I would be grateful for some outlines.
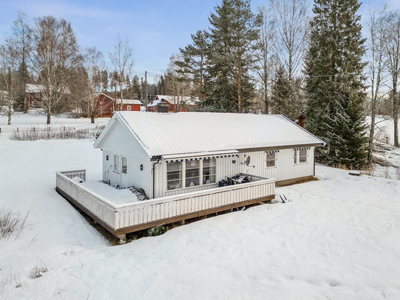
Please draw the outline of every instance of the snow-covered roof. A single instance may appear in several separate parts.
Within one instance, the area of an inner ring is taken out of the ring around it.
[[[186,103],[186,105],[195,105],[195,101],[198,101],[198,97],[181,96],[165,95],[158,95],[157,94],[156,99],[158,98],[159,99],[154,101],[157,101],[162,99],[167,101],[172,104],[177,104],[182,101]],[[159,101],[158,103],[160,103]],[[152,106],[154,106],[153,104]]]
[[[45,88],[43,85],[37,84],[26,84],[26,93],[38,93],[42,92]],[[69,88],[68,87],[64,89],[64,94],[71,94],[71,92]]]
[[[156,156],[217,151],[237,150],[259,148],[278,148],[289,146],[323,145],[324,142],[282,115],[266,115],[218,113],[191,112],[168,114],[129,112],[115,112],[113,118],[121,118],[140,142],[150,156]],[[100,143],[99,139],[94,145]]]
[[[154,100],[149,104],[146,106],[151,107],[156,106],[163,101],[160,99],[158,100]]]
[[[125,104],[135,104],[142,105],[142,102],[139,100],[126,99],[122,99],[122,103]],[[117,99],[117,103],[119,104],[121,103],[121,99]]]
[[[39,93],[44,90],[44,86],[43,85],[31,84],[26,84],[26,92],[29,93]]]

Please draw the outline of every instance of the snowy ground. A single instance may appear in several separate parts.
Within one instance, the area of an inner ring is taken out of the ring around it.
[[[13,113],[11,121],[11,125],[6,125],[8,124],[8,120],[7,116],[0,115],[0,127],[2,133],[7,132],[11,132],[19,128],[28,128],[32,127],[39,128],[46,128],[47,117],[39,110],[31,110],[28,114],[24,114],[19,112]],[[63,126],[73,126],[77,128],[85,127],[89,126],[106,125],[110,118],[95,118],[95,124],[90,124],[90,118],[80,118],[76,119],[72,118],[67,115],[62,115],[60,116],[51,116],[51,122],[50,127],[54,127],[57,128]]]
[[[370,173],[372,176],[383,177],[387,178],[400,180],[400,148],[393,148],[394,140],[394,123],[392,119],[385,118],[379,115],[376,119],[376,124],[375,137],[376,141],[373,154],[380,162],[380,164],[376,163]],[[367,118],[367,123],[371,122],[369,118]],[[400,123],[399,125],[399,132],[400,130]]]
[[[55,172],[61,170],[87,169],[87,180],[98,180],[101,173],[101,151],[92,148],[93,140],[53,140],[26,142],[11,141],[4,133],[0,137],[0,207],[10,206],[23,213],[29,212],[28,225],[18,238],[0,241],[0,299],[333,299],[400,299],[400,181],[366,176],[350,176],[346,171],[317,166],[316,173],[320,180],[276,189],[277,193],[286,195],[290,202],[258,206],[242,211],[206,219],[173,229],[162,236],[143,238],[121,246],[111,246],[68,202],[55,192]],[[28,274],[34,266],[49,268],[42,277],[32,280]]]

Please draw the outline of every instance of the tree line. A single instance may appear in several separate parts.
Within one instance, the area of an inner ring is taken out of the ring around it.
[[[108,54],[108,61],[103,53],[94,47],[82,49],[79,45],[74,31],[69,21],[51,16],[40,17],[31,22],[24,13],[19,13],[17,18],[6,35],[4,43],[0,47],[0,110],[8,116],[8,122],[10,126],[13,111],[27,112],[29,107],[29,99],[27,95],[27,84],[40,86],[39,90],[35,89],[34,92],[40,92],[41,101],[37,102],[47,116],[47,124],[50,124],[51,116],[64,112],[74,111],[80,116],[90,116],[93,123],[98,108],[96,104],[98,93],[104,93],[120,99],[127,97],[143,100],[146,96],[145,91],[155,94],[161,86],[147,84],[147,90],[144,80],[136,75],[131,80],[133,64],[133,50],[127,39],[123,40],[118,35],[114,47],[114,51]]]
[[[380,111],[379,105],[386,104],[394,120],[394,145],[399,146],[398,135],[399,97],[398,92],[400,64],[400,15],[398,11],[390,10],[385,6],[382,10],[372,9],[368,28],[370,33],[368,39],[362,37],[361,17],[358,13],[361,3],[357,0],[315,0],[311,12],[306,0],[268,0],[268,7],[259,6],[254,14],[251,9],[249,0],[223,0],[209,16],[209,28],[192,34],[192,42],[180,50],[180,54],[172,56],[176,81],[190,83],[188,92],[202,100],[199,111],[256,112],[256,101],[261,102],[263,113],[283,114],[294,121],[301,114],[306,115],[306,128],[328,144],[317,151],[317,159],[329,165],[350,168],[361,168],[371,162],[376,113]],[[366,113],[373,118],[369,127],[365,121]],[[368,93],[372,98],[366,110],[365,102]]]

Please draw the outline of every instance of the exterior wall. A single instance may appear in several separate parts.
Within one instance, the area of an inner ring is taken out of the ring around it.
[[[98,99],[96,103],[96,107],[97,117],[109,117],[113,114],[114,110],[113,104],[114,102],[114,100],[109,97],[104,96],[106,95],[101,94],[98,98]]]
[[[293,154],[295,150],[291,149],[286,149],[280,150],[276,155],[276,166],[267,168],[266,165],[266,152],[262,151],[243,153],[240,154],[240,159],[242,163],[246,158],[244,155],[248,155],[251,157],[250,161],[250,165],[256,167],[249,167],[247,172],[246,172],[247,166],[242,171],[243,173],[248,173],[256,175],[270,178],[274,178],[278,181],[285,180],[313,175],[314,169],[314,147],[313,147],[307,151],[307,163],[294,164]]]
[[[239,173],[245,173],[270,178],[274,178],[278,181],[285,180],[313,175],[314,169],[314,148],[307,150],[307,163],[294,164],[293,155],[294,149],[283,149],[276,153],[276,160],[275,167],[266,168],[266,151],[260,151],[240,153],[238,158],[234,157],[220,158],[216,158],[216,184],[192,187],[173,190],[167,190],[167,163],[163,160],[156,166],[155,181],[155,196],[156,198],[180,194],[214,188],[218,186],[218,182],[226,177],[231,177]],[[246,166],[244,163],[248,155],[250,158],[250,165]],[[183,159],[182,168],[184,174],[186,161]],[[235,164],[232,160],[236,160]],[[200,173],[203,171],[200,168]]]
[[[29,107],[32,108],[40,108],[41,106],[41,101],[42,101],[41,97],[41,93],[27,93],[26,96],[29,102]]]
[[[141,111],[141,105],[139,104],[121,104],[123,105],[118,105],[118,108],[120,111]],[[132,109],[128,110],[128,106],[131,106],[131,108]]]
[[[150,160],[148,156],[126,127],[118,123],[118,121],[111,121],[115,123],[99,146],[103,151],[103,180],[110,183],[112,185],[119,185],[123,187],[135,186],[137,188],[142,188],[150,198],[151,192],[151,175]],[[126,175],[121,172],[122,161],[122,157],[127,157],[127,173]],[[120,172],[114,171],[114,155],[118,155],[119,157]],[[140,170],[140,165],[143,165],[143,170]],[[106,158],[108,154],[108,161]]]

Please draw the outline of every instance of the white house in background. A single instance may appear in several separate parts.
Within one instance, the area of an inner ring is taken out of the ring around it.
[[[115,113],[93,146],[102,149],[103,161],[103,181],[122,187],[134,186],[143,189],[149,198],[157,198],[215,188],[225,183],[221,181],[241,173],[270,178],[274,178],[278,184],[289,181],[304,180],[314,175],[314,148],[320,146],[324,146],[324,142],[282,115],[229,114],[225,113],[199,113],[195,112],[168,114],[143,113],[122,111]]]

